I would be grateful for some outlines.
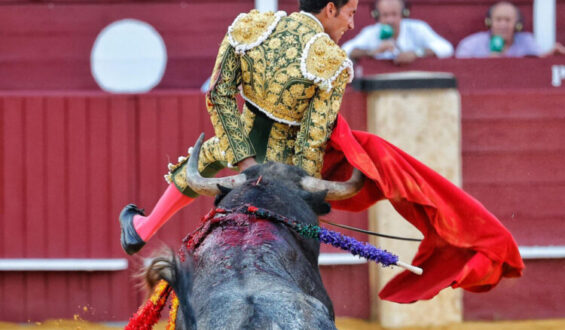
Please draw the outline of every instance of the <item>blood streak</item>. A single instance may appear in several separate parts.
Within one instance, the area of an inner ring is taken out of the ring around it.
[[[218,244],[222,245],[246,247],[251,246],[258,246],[278,239],[278,235],[276,234],[277,228],[273,223],[267,220],[257,219],[254,217],[242,214],[235,214],[227,217],[219,224],[219,228],[213,231]]]

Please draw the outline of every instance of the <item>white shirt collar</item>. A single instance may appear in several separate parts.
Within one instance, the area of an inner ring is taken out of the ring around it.
[[[325,30],[322,24],[317,17],[310,13],[304,11],[300,11],[300,13],[309,17],[319,24],[323,31],[325,31]]]

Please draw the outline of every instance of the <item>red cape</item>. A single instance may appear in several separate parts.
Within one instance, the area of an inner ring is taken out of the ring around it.
[[[343,117],[338,116],[337,123],[327,147],[322,175],[325,179],[342,181],[348,178],[354,167],[363,172],[368,179],[360,193],[350,199],[332,202],[332,208],[353,211],[362,211],[381,199],[388,199],[399,213],[422,232],[424,238],[412,263],[425,270],[421,276],[405,271],[388,282],[378,295],[383,299],[401,303],[408,303],[433,297],[441,290],[449,286],[476,292],[491,290],[503,277],[521,277],[524,265],[513,237],[497,218],[478,201],[420,162],[393,145],[375,135],[351,129]]]

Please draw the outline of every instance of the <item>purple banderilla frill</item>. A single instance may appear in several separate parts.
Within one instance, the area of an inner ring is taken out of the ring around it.
[[[364,258],[380,263],[384,266],[396,265],[399,257],[384,250],[382,250],[373,246],[368,243],[362,243],[351,237],[346,236],[340,233],[332,231],[322,227],[319,227],[318,237],[320,241],[338,248],[348,251],[354,255],[358,255]]]
[[[367,243],[362,243],[351,237],[346,236],[342,234],[319,226],[302,224],[296,221],[277,214],[266,209],[258,208],[251,205],[246,205],[234,211],[254,215],[264,219],[274,220],[285,224],[303,236],[320,240],[322,242],[347,251],[353,254],[379,263],[385,266],[396,265],[399,257],[385,250],[382,250]]]

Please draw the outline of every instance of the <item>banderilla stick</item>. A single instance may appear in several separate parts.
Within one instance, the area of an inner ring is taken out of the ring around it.
[[[422,275],[423,273],[423,269],[419,267],[414,266],[410,264],[405,263],[401,261],[397,261],[396,264],[398,266],[405,269],[410,271],[418,275]]]

